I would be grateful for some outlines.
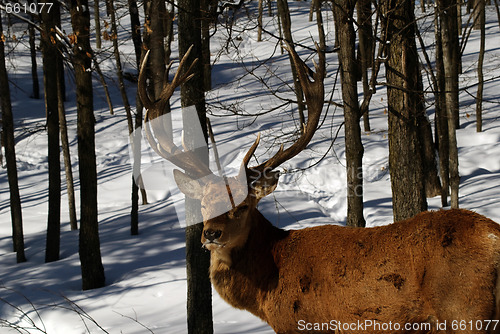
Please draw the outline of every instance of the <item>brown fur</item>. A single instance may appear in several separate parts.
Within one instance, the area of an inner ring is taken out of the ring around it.
[[[277,333],[292,333],[298,330],[299,319],[309,323],[323,323],[332,320],[347,322],[369,319],[387,323],[447,322],[450,327],[453,321],[494,319],[497,315],[496,295],[500,228],[496,223],[478,214],[463,210],[425,212],[411,219],[382,227],[359,229],[327,225],[300,230],[284,231],[274,227],[255,209],[249,222],[252,226],[247,241],[241,248],[231,250],[229,266],[217,252],[212,252],[211,280],[218,293],[232,306],[248,310],[270,324]],[[479,333],[474,330],[460,333]]]
[[[498,307],[496,299],[498,286],[497,276],[499,256],[500,228],[498,224],[476,213],[464,210],[424,212],[411,219],[380,227],[361,229],[327,225],[299,230],[284,231],[273,226],[257,209],[252,209],[244,221],[231,221],[227,216],[205,221],[205,227],[231,231],[231,224],[240,228],[245,240],[237,233],[230,237],[238,243],[221,247],[206,246],[212,250],[210,274],[212,283],[222,298],[235,307],[247,310],[264,320],[278,333],[299,333],[299,320],[309,323],[324,323],[333,320],[349,323],[370,319],[383,323],[430,323],[435,331],[437,323],[447,323],[447,333],[453,333],[452,323],[473,321],[474,330],[456,331],[462,333],[480,333],[476,328],[476,321],[498,319]],[[371,333],[388,331],[367,330]]]
[[[460,209],[423,212],[413,218],[384,226],[371,228],[356,228],[328,225],[286,231],[275,227],[256,209],[259,199],[274,190],[275,183],[255,191],[251,189],[245,200],[227,213],[205,221],[202,242],[211,252],[210,276],[213,285],[222,298],[235,307],[247,310],[264,320],[278,333],[333,333],[333,327],[315,328],[314,324],[346,323],[351,324],[370,320],[382,325],[393,324],[392,330],[383,327],[361,328],[335,331],[344,333],[500,333],[500,323],[490,323],[488,331],[484,330],[489,320],[500,320],[500,281],[498,277],[500,254],[500,225],[477,213]],[[182,192],[201,198],[203,217],[211,217],[211,210],[228,197],[219,181],[203,185],[180,177],[176,180]],[[405,329],[405,324],[423,324],[429,326],[428,330],[413,331]],[[208,233],[218,231],[217,238],[211,241]],[[313,325],[306,329],[300,322]],[[238,186],[232,184],[232,188],[238,192]]]

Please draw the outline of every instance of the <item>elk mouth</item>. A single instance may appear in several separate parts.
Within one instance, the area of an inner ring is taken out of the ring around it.
[[[207,240],[203,243],[202,247],[206,249],[211,251],[212,250],[216,250],[216,249],[225,247],[225,244],[221,243],[216,240]]]

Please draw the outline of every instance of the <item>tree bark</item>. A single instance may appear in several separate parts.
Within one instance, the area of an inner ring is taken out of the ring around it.
[[[318,36],[320,48],[321,52],[325,52],[326,48],[326,37],[324,29],[322,13],[321,6],[321,2],[318,0],[314,0],[318,2],[318,4],[313,7],[315,11],[317,23],[318,31]]]
[[[99,0],[94,0],[94,21],[95,25],[96,43],[96,47],[97,49],[101,49],[102,45],[101,34],[100,15]]]
[[[478,70],[478,85],[476,101],[476,128],[477,132],[482,132],[482,112],[483,94],[484,84],[483,67],[485,48],[485,0],[478,0],[479,4],[478,3],[479,11],[479,15],[478,19],[480,28],[480,46],[477,72]]]
[[[414,2],[409,0],[394,1],[384,0],[381,5],[386,20],[385,25],[389,43],[386,67],[386,73],[389,116],[389,162],[393,200],[393,212],[395,221],[406,219],[414,216],[427,208],[424,177],[422,150],[419,134],[419,121],[423,114],[421,99],[419,89],[419,78],[420,74],[415,39],[415,19],[413,10]]]
[[[13,249],[16,253],[17,263],[26,262],[22,218],[21,199],[18,184],[18,180],[15,150],[14,125],[8,76],[5,64],[5,47],[3,38],[0,38],[0,105],[2,113],[2,139],[4,144],[8,178],[10,198],[10,205],[12,225]],[[3,35],[2,17],[1,16],[2,11],[0,11],[0,35]]]
[[[56,2],[48,13],[46,5],[41,14],[42,25],[43,29],[42,36],[42,50],[43,62],[45,103],[47,124],[48,142],[48,161],[49,175],[48,198],[49,205],[46,241],[46,254],[45,261],[50,262],[59,260],[60,245],[60,221],[61,199],[61,182],[60,159],[59,132],[59,118],[58,69],[58,64],[59,52],[56,44],[57,38],[55,32],[59,15],[59,3]]]
[[[449,138],[448,123],[446,111],[446,102],[444,97],[445,87],[443,56],[441,32],[440,24],[440,19],[437,11],[435,11],[434,18],[434,23],[436,46],[436,77],[435,98],[436,102],[435,106],[436,114],[435,118],[436,122],[435,130],[436,136],[436,141],[438,145],[439,167],[441,182],[441,203],[444,208],[448,205],[449,185]]]
[[[338,34],[340,50],[339,53],[339,59],[341,67],[341,80],[343,103],[345,126],[345,142],[347,169],[347,226],[364,227],[365,223],[363,212],[363,176],[362,159],[364,151],[361,138],[360,120],[361,116],[358,99],[356,71],[357,63],[355,58],[356,36],[353,24],[353,16],[355,5],[355,1],[347,0],[336,0],[334,3],[334,12],[336,25],[339,29]]]
[[[443,56],[443,63],[445,82],[445,101],[448,126],[449,150],[449,163],[451,198],[451,208],[458,208],[459,186],[460,179],[458,168],[458,152],[456,134],[456,130],[459,126],[458,117],[459,100],[458,99],[458,77],[459,61],[458,57],[459,51],[458,34],[456,22],[456,2],[453,0],[438,0],[437,3],[440,21]]]
[[[200,0],[201,11],[202,15],[201,27],[202,39],[202,59],[203,68],[204,90],[207,92],[212,89],[211,78],[212,80],[211,71],[211,65],[210,42],[210,25],[213,21],[211,14],[211,4],[212,0]]]
[[[257,41],[260,42],[262,41],[262,37],[263,19],[263,6],[264,8],[263,1],[265,0],[258,0],[258,6],[257,25]]]
[[[135,177],[140,171],[141,157],[141,131],[136,131],[133,136],[133,151],[134,157],[132,181],[131,208],[131,235],[135,235],[138,234],[139,215],[139,190],[142,192],[143,204],[147,204],[147,197],[146,190],[142,187],[139,186]],[[136,65],[139,70],[142,58],[142,42],[140,20],[138,8],[136,0],[128,0],[132,29],[132,39],[134,44],[134,48],[136,56]],[[134,130],[136,130],[142,126],[143,104],[138,94],[136,94],[136,109]]]
[[[76,209],[76,204],[74,186],[74,182],[71,158],[70,147],[68,136],[66,117],[64,102],[65,98],[64,79],[64,67],[61,57],[58,60],[58,76],[57,80],[58,90],[58,103],[59,117],[61,141],[65,170],[66,181],[68,201],[69,214],[70,226],[71,230],[77,230],[78,228]]]
[[[28,25],[30,50],[32,69],[31,71],[32,75],[32,91],[33,89],[32,97],[35,99],[39,99],[40,97],[39,81],[37,69],[36,50],[36,34],[34,26],[30,24]],[[35,16],[32,14],[31,18],[34,23],[35,20]],[[34,0],[30,0],[30,3],[38,3]]]
[[[494,0],[495,9],[497,14],[497,18],[499,26],[500,29],[500,11],[499,4],[498,0]]]
[[[129,11],[131,23],[132,35],[132,40],[134,45],[134,49],[136,57],[136,64],[139,69],[140,64],[142,44],[141,31],[141,25],[140,21],[139,12],[136,0],[128,0]]]
[[[73,65],[75,72],[77,108],[77,127],[80,182],[81,196],[81,210],[79,248],[82,276],[82,289],[87,290],[105,286],[105,276],[101,258],[98,225],[97,186],[97,179],[94,124],[92,78],[90,73],[92,52],[90,45],[90,16],[87,0],[71,0],[70,7],[72,25],[74,34],[78,37],[73,49]]]
[[[438,170],[436,160],[436,147],[433,140],[432,129],[431,125],[426,115],[423,113],[419,121],[419,139],[421,143],[423,164],[425,183],[426,197],[431,198],[441,194],[441,183],[438,174]],[[422,102],[423,104],[423,96],[421,96]]]
[[[164,38],[165,34],[164,27],[164,22],[166,11],[165,2],[160,0],[153,0],[151,6],[150,14],[151,22],[150,29],[151,27],[151,36],[149,45],[151,52],[150,56],[151,72],[155,99],[159,97],[162,91],[165,78],[165,59]]]
[[[363,85],[363,95],[367,96],[370,92],[368,76],[368,69],[373,68],[374,42],[373,35],[372,18],[371,1],[367,0],[359,0],[356,4],[358,16],[358,24],[359,28],[358,33],[359,40],[358,59],[360,66],[362,83]],[[370,130],[369,113],[367,108],[362,114],[363,118],[364,131],[369,132]]]
[[[188,290],[187,297],[187,317],[188,333],[213,333],[211,286],[208,274],[208,270],[210,262],[209,253],[203,250],[200,243],[202,230],[201,205],[198,200],[186,198],[186,257]],[[201,25],[200,0],[179,0],[178,29],[179,56],[182,58],[188,49],[193,46],[188,63],[190,63],[196,58],[202,58]],[[206,112],[205,105],[203,71],[202,65],[199,61],[193,69],[194,77],[181,86],[181,104],[184,109],[194,105],[207,143]],[[194,128],[191,122],[183,117],[185,146],[189,149],[194,149]],[[208,164],[208,151],[204,155]],[[185,111],[182,116],[187,116]]]

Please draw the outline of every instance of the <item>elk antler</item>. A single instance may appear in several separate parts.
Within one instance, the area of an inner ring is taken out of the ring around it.
[[[249,168],[247,166],[250,159],[259,144],[260,138],[260,134],[252,146],[247,153],[243,161],[243,166],[251,173],[262,175],[263,172],[270,171],[276,168],[284,162],[294,157],[305,148],[312,138],[318,125],[324,102],[324,89],[323,80],[325,76],[325,57],[316,43],[319,57],[319,64],[313,61],[315,69],[315,72],[309,69],[305,63],[300,58],[292,47],[287,42],[287,49],[290,54],[297,72],[298,77],[304,93],[308,110],[308,114],[307,123],[301,125],[305,128],[301,136],[288,148],[284,151],[283,144],[274,156],[257,166]],[[312,75],[313,81],[308,78]]]
[[[146,78],[145,69],[149,54],[149,50],[146,54],[141,65],[140,70],[138,84],[138,89],[139,95],[146,109],[144,120],[146,137],[153,150],[159,155],[190,174],[197,177],[202,177],[212,173],[206,163],[201,160],[193,151],[187,150],[183,150],[176,145],[164,128],[161,121],[153,122],[153,120],[164,114],[164,110],[170,98],[177,87],[191,79],[194,75],[192,70],[198,59],[194,60],[186,71],[183,74],[183,69],[186,63],[193,46],[191,46],[180,61],[178,68],[171,83],[165,83],[162,91],[158,99],[153,102],[148,95],[146,87]],[[167,72],[171,68],[173,61],[168,65]]]

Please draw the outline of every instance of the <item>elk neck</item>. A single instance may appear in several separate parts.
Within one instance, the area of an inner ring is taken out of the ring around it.
[[[261,306],[268,295],[278,284],[280,273],[280,265],[276,252],[279,247],[280,241],[287,238],[289,232],[274,226],[255,208],[249,218],[252,224],[247,241],[241,248],[232,250],[230,264],[220,260],[216,252],[212,252],[210,274],[212,283],[221,297],[234,307],[245,309],[262,318],[264,315]]]

